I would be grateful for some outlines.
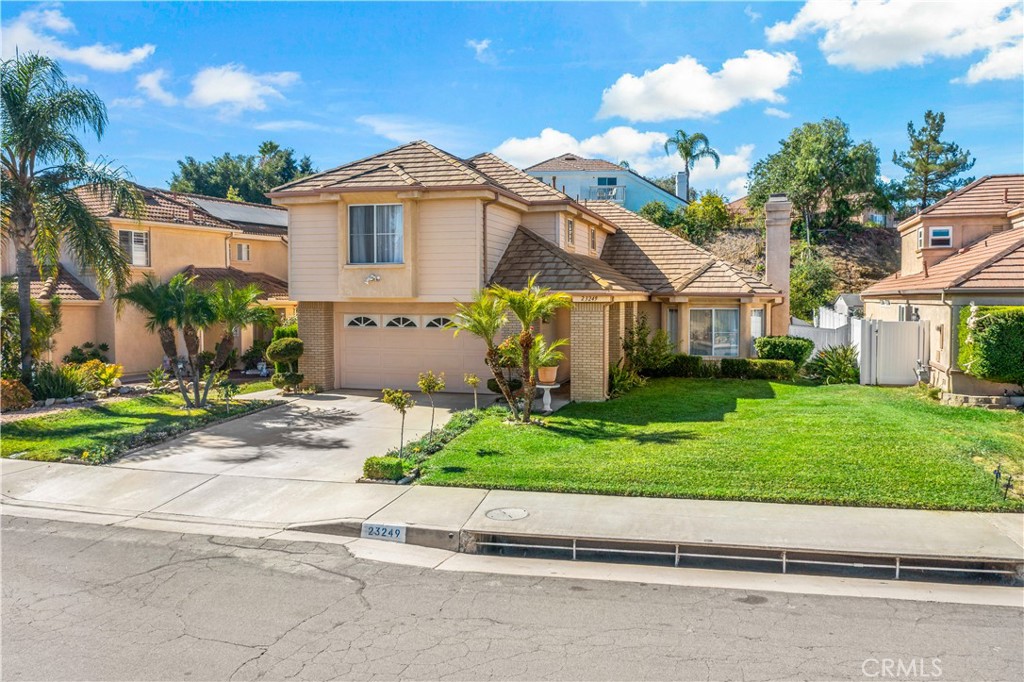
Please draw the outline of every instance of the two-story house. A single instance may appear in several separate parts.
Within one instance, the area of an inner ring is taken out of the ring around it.
[[[561,190],[566,195],[580,201],[610,201],[637,213],[645,204],[654,201],[663,202],[671,211],[678,207],[685,208],[688,202],[684,196],[676,196],[681,192],[685,195],[685,179],[682,185],[677,175],[677,195],[669,192],[634,171],[604,160],[583,158],[571,153],[566,153],[526,168],[527,173],[544,183]]]
[[[475,291],[494,282],[518,289],[535,273],[540,285],[571,294],[574,304],[541,325],[547,338],[569,338],[568,360],[559,369],[559,382],[570,382],[572,398],[580,401],[606,399],[609,366],[622,356],[621,334],[643,311],[655,328],[664,327],[679,350],[714,357],[751,355],[753,338],[774,329],[786,333],[781,321],[788,318],[788,201],[783,222],[769,228],[769,250],[786,252],[769,270],[784,284],[773,287],[610,201],[578,202],[490,153],[462,160],[421,140],[275,188],[268,196],[288,210],[290,298],[298,302],[299,333],[307,347],[299,366],[308,383],[327,388],[415,388],[418,373],[428,370],[447,373],[449,391],[469,390],[461,384],[466,371],[488,377],[482,342],[467,334],[454,335],[447,327],[458,301],[469,301]]]
[[[77,190],[89,210],[109,221],[130,261],[133,281],[150,274],[163,281],[184,270],[197,277],[196,286],[205,286],[225,277],[239,284],[255,283],[267,294],[264,303],[276,309],[283,318],[294,314],[295,304],[288,299],[287,213],[283,209],[138,186],[144,204],[141,219],[137,220],[114,214],[108,201],[87,186]],[[144,314],[129,306],[115,306],[112,293],[99,291],[94,277],[69,258],[63,259],[56,277],[41,279],[37,274],[32,286],[32,297],[43,301],[59,295],[62,306],[62,326],[56,337],[51,359],[58,361],[74,346],[88,342],[108,344],[110,361],[123,365],[126,375],[139,375],[163,364],[164,356],[156,335],[146,330]],[[250,346],[254,337],[268,334],[267,330],[243,329],[235,343],[241,352]],[[4,249],[3,275],[16,273],[12,249]],[[211,351],[220,334],[214,328],[203,335],[204,348]]]
[[[865,318],[883,320],[924,320],[928,322],[930,355],[927,362],[931,384],[949,393],[973,395],[997,395],[1015,388],[976,379],[964,373],[957,365],[958,328],[961,308],[971,305],[1024,305],[1024,175],[995,175],[984,177],[953,193],[901,223],[898,227],[901,237],[901,270],[866,289],[862,295]]]

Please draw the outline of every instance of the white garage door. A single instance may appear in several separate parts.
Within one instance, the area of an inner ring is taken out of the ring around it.
[[[346,315],[339,316],[340,327],[335,338],[341,340],[338,374],[342,388],[379,389],[385,387],[415,390],[419,373],[429,370],[446,373],[447,391],[462,392],[470,390],[463,384],[463,374],[473,371],[485,380],[490,375],[484,363],[484,344],[478,339],[462,332],[455,339],[452,330],[429,326],[439,324],[436,315]]]

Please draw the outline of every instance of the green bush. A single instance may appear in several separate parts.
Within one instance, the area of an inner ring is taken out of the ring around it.
[[[37,369],[33,384],[31,388],[32,394],[36,400],[45,400],[50,398],[62,399],[78,395],[86,391],[85,378],[79,366],[70,364],[56,366],[51,363],[42,363]]]
[[[705,371],[702,367],[703,362],[701,357],[687,354],[678,353],[671,356],[665,366],[651,373],[650,377],[664,377],[691,378],[703,376],[702,371]]]
[[[245,370],[253,370],[257,368],[257,365],[265,360],[265,353],[270,343],[263,340],[254,340],[251,346],[240,356]]]
[[[609,392],[612,397],[617,397],[625,394],[636,388],[645,384],[646,380],[632,367],[624,363],[620,362],[611,366],[609,377]]]
[[[267,358],[272,362],[285,364],[294,365],[302,355],[304,351],[304,344],[301,339],[294,337],[287,337],[273,341],[268,347],[266,353]]]
[[[643,376],[656,376],[665,369],[671,360],[673,355],[672,345],[666,332],[660,329],[652,333],[646,315],[642,313],[638,316],[636,323],[627,330],[622,340],[624,356],[628,365]]]
[[[970,375],[989,381],[1015,384],[1024,386],[1024,306],[972,306],[961,309],[959,329],[960,348],[958,362],[959,366]]]
[[[755,346],[759,358],[773,360],[790,360],[797,370],[801,369],[807,362],[814,350],[814,343],[809,339],[790,336],[769,336],[756,339]]]
[[[276,341],[283,338],[299,338],[297,322],[292,324],[279,326],[274,329],[272,340]]]
[[[523,385],[522,381],[517,378],[513,377],[507,380],[507,383],[510,390],[513,393],[521,389]],[[486,383],[487,389],[496,394],[502,394],[497,382],[494,378],[489,378]]]
[[[398,481],[405,477],[405,463],[401,458],[395,457],[385,456],[383,457],[371,457],[366,459],[363,466],[363,477],[367,479],[376,480],[387,480]]]
[[[719,364],[719,376],[726,378],[750,379],[784,381],[790,381],[794,379],[796,373],[794,363],[788,360],[753,359],[739,358],[722,358]]]
[[[271,382],[275,388],[287,390],[295,388],[302,384],[304,378],[304,374],[293,372],[275,372],[271,377]]]
[[[433,438],[426,434],[417,439],[405,444],[401,451],[405,452],[405,460],[420,463],[427,459],[430,455],[440,450],[448,443],[467,430],[487,412],[482,410],[468,409],[452,414],[448,422],[434,433]],[[400,448],[393,448],[386,454],[390,456],[399,456]],[[500,407],[494,407],[490,409],[507,416],[507,411]]]
[[[109,350],[109,346],[105,343],[101,343],[97,345],[87,341],[80,346],[73,346],[68,353],[63,358],[63,363],[79,364],[83,364],[91,360],[97,360],[107,364],[109,358],[105,355]]]
[[[805,370],[808,376],[817,381],[827,384],[837,384],[842,383],[857,384],[860,380],[858,353],[856,348],[851,345],[830,346],[822,350],[806,365]]]

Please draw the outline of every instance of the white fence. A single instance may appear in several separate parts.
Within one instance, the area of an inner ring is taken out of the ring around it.
[[[927,321],[906,321],[902,322],[853,319],[851,325],[850,341],[859,351],[861,384],[884,385],[914,385],[919,379],[919,369],[927,364],[929,353],[929,329]]]
[[[815,346],[814,354],[826,347],[849,344],[851,340],[851,326],[847,324],[837,328],[809,327],[794,325],[790,326],[789,334],[795,336],[812,340]]]
[[[815,314],[815,326],[830,329],[835,329],[847,325],[849,321],[849,316],[845,313],[839,312],[831,308],[822,305]]]

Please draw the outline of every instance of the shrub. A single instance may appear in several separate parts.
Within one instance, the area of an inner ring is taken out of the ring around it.
[[[858,351],[853,345],[848,345],[831,346],[823,349],[805,366],[805,371],[812,379],[828,384],[850,383],[855,384],[860,382]]]
[[[646,380],[634,368],[624,363],[620,362],[611,366],[609,378],[609,391],[612,397],[617,397],[623,395],[636,388],[645,384]]]
[[[671,355],[666,364],[661,368],[648,374],[653,378],[656,377],[671,377],[686,378],[702,376],[701,371],[702,360],[699,356],[677,353]]]
[[[0,379],[0,411],[4,412],[21,410],[30,407],[34,401],[31,392],[18,380],[14,380]]]
[[[514,377],[510,379],[506,379],[509,388],[513,393],[521,389],[523,384],[520,379]],[[496,394],[501,394],[500,388],[494,378],[489,378],[486,383],[487,389]]]
[[[37,368],[36,375],[31,390],[35,400],[45,400],[50,398],[61,399],[76,396],[85,391],[85,378],[77,365],[69,364],[56,366],[51,363],[43,363]]]
[[[363,477],[367,479],[376,480],[390,480],[397,481],[402,479],[405,475],[405,462],[399,457],[384,456],[382,457],[371,457],[366,459],[363,466]]]
[[[638,317],[636,323],[628,329],[622,341],[624,354],[627,364],[641,375],[648,376],[655,376],[667,366],[673,355],[672,345],[666,332],[660,329],[652,334],[646,314],[641,313]]]
[[[155,389],[161,389],[168,380],[170,375],[161,367],[157,367],[149,372],[147,376],[150,384],[150,388]]]
[[[759,359],[788,360],[792,361],[797,370],[801,369],[813,353],[814,345],[810,339],[790,336],[769,336],[756,339],[755,346]]]
[[[275,388],[286,390],[292,390],[301,385],[304,379],[304,374],[293,372],[275,372],[271,377],[271,382]]]
[[[100,388],[107,389],[113,387],[116,380],[120,379],[123,374],[123,366],[116,364],[105,364],[98,368],[94,376],[94,382]]]
[[[274,386],[281,389],[294,389],[302,383],[304,376],[298,372],[298,361],[304,351],[304,345],[300,338],[294,337],[283,337],[272,342],[268,347],[266,353],[268,360],[275,363],[275,372],[271,379]]]
[[[279,326],[274,329],[273,333],[272,342],[287,338],[298,338],[298,327],[297,322],[292,322],[294,323]],[[280,373],[289,371],[282,363],[274,363],[275,367],[275,372]],[[264,351],[264,357],[269,358]]]
[[[971,306],[961,310],[959,329],[960,346],[958,363],[968,374],[985,380],[1024,386],[1024,306]]]
[[[722,358],[719,364],[719,375],[724,378],[753,379],[783,381],[789,381],[795,378],[795,367],[792,361],[786,360],[752,359],[740,358]]]
[[[257,369],[257,365],[265,360],[265,353],[270,343],[263,340],[254,340],[252,344],[241,356],[241,360],[243,364],[243,368],[247,370]]]
[[[84,383],[87,390],[94,390],[100,388],[97,376],[98,372],[105,366],[105,361],[97,359],[91,359],[78,365],[79,369],[82,374]]]
[[[64,363],[77,364],[83,364],[95,360],[106,363],[109,358],[105,355],[109,350],[109,345],[102,343],[97,345],[87,341],[80,346],[73,346],[67,354],[62,359]]]
[[[425,460],[432,454],[442,449],[444,445],[448,443],[467,430],[484,415],[489,413],[486,411],[464,410],[452,414],[448,422],[435,433],[433,439],[425,435],[404,445],[404,449],[395,448],[388,452],[387,456],[398,456],[400,451],[405,453],[404,460],[419,463]],[[490,409],[502,415],[507,414],[504,409],[495,407]]]

